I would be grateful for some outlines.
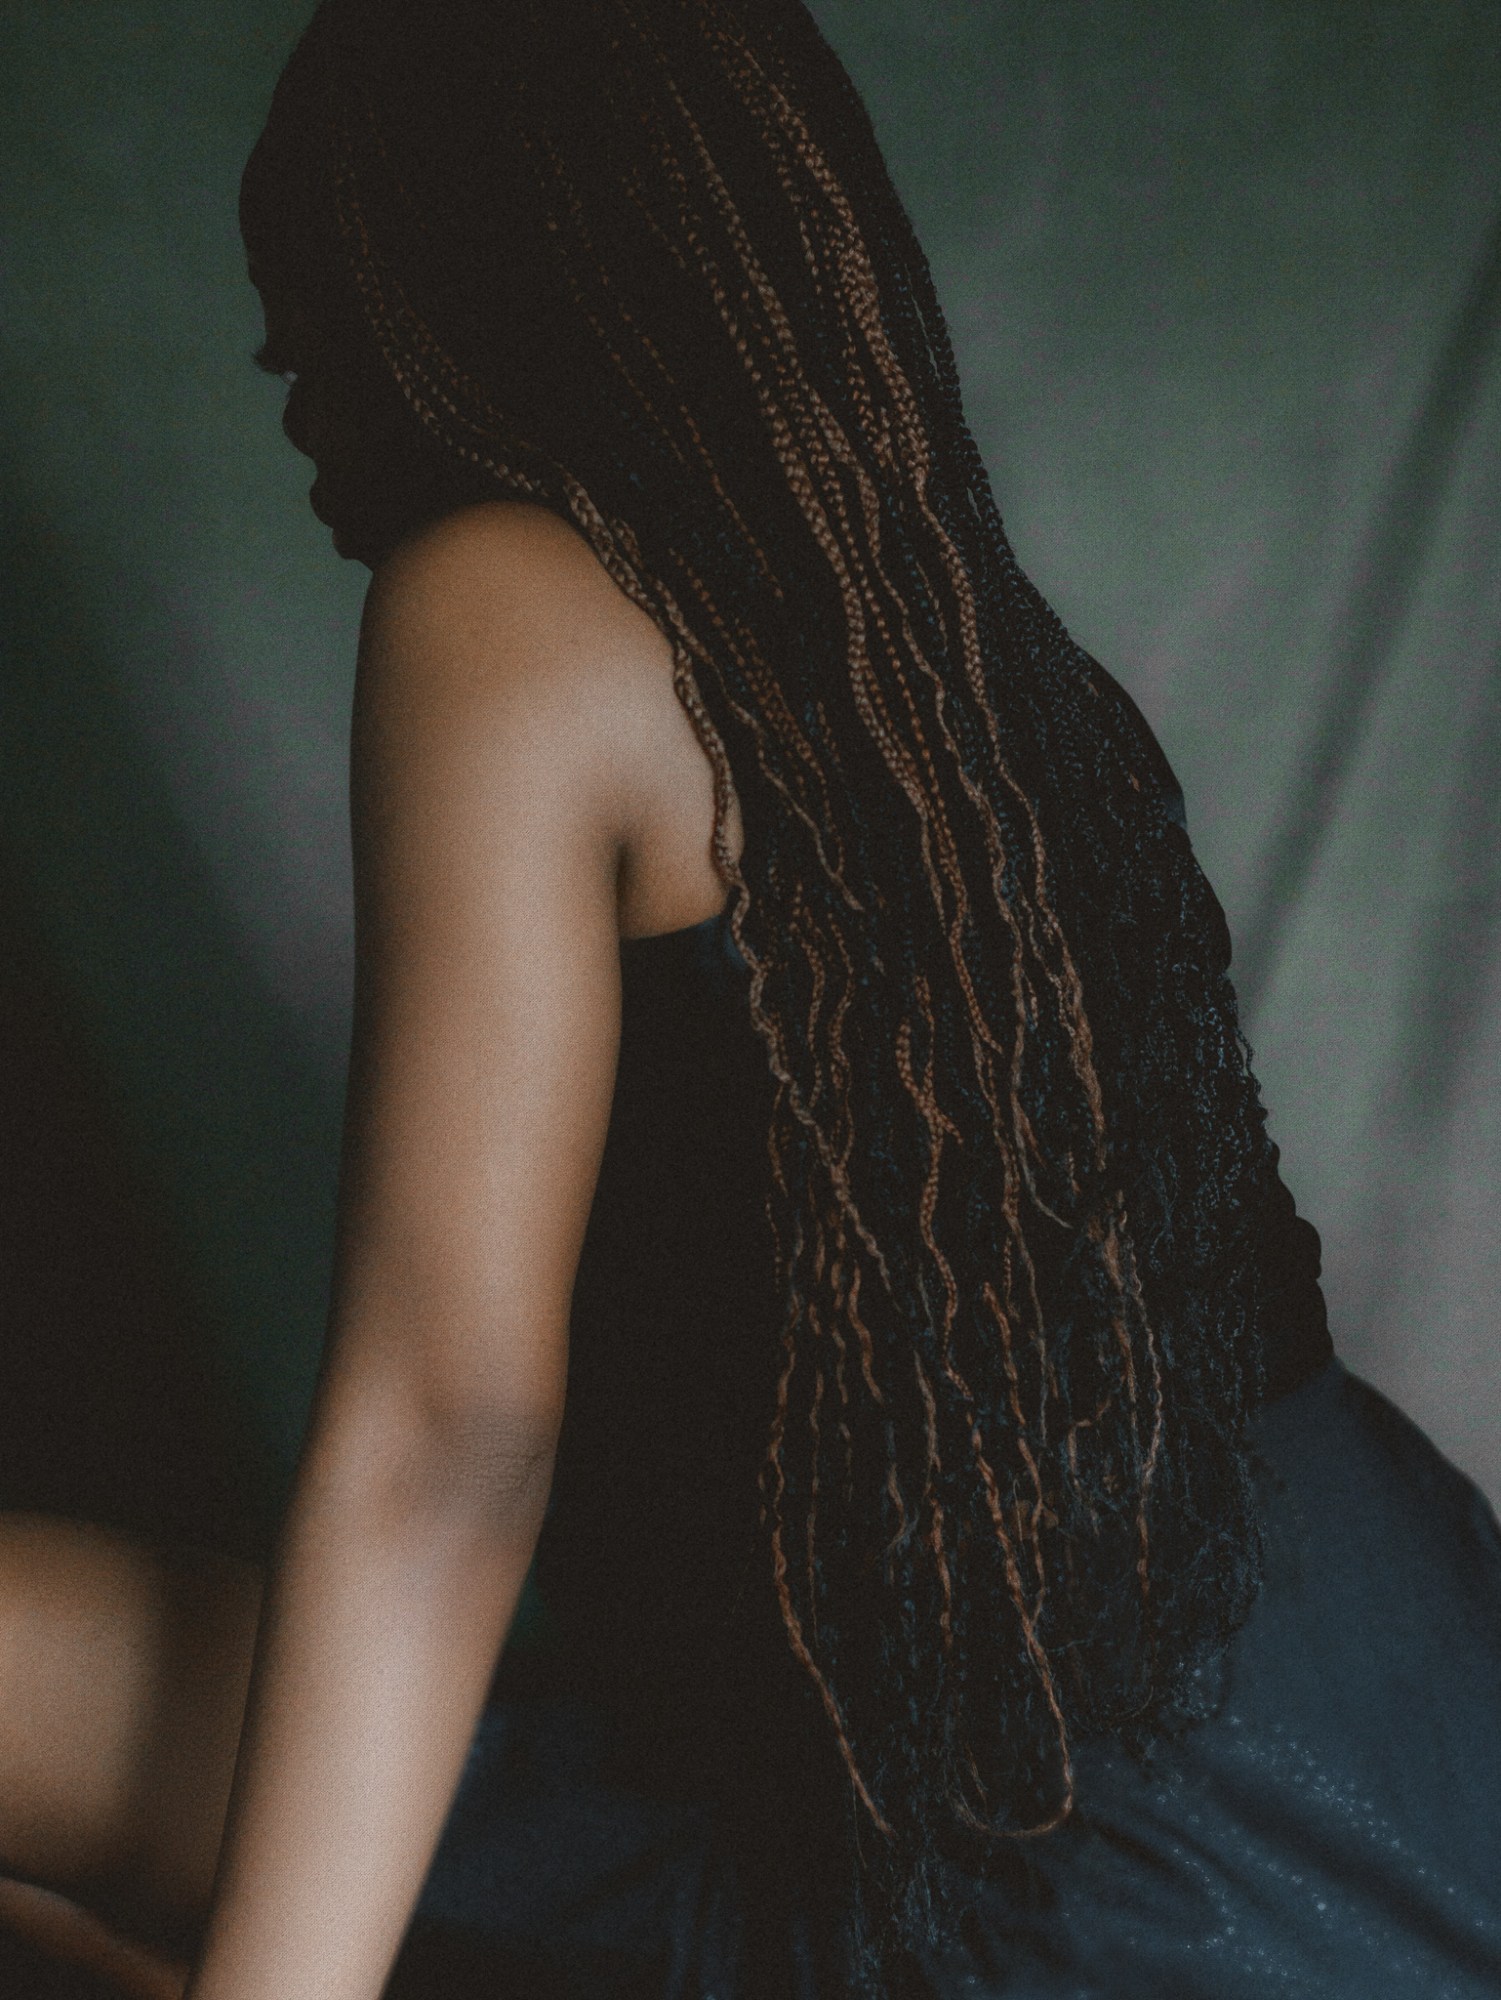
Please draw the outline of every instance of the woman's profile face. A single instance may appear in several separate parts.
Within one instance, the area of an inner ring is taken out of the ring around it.
[[[366,329],[337,290],[316,285],[309,290],[251,251],[248,274],[261,299],[266,337],[255,357],[259,366],[288,383],[281,425],[289,442],[315,465],[308,500],[315,516],[330,530],[335,553],[373,568],[398,540],[425,519],[479,492],[427,442],[377,353]]]
[[[317,338],[313,322],[299,308],[288,288],[251,264],[250,277],[261,298],[266,337],[256,356],[259,365],[288,383],[281,428],[292,445],[313,463],[316,475],[308,495],[313,512],[332,532],[335,549],[342,556],[358,555],[347,526],[348,509],[340,489],[355,485],[349,474],[358,459],[362,428],[354,418],[354,396],[340,392],[341,376],[348,372]]]

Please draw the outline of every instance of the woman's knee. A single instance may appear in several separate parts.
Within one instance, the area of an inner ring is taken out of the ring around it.
[[[61,1887],[115,1881],[168,1908],[191,1911],[207,1894],[217,1850],[243,1707],[258,1605],[258,1576],[248,1566],[210,1555],[166,1553],[116,1531],[45,1517],[0,1514],[0,1868]]]

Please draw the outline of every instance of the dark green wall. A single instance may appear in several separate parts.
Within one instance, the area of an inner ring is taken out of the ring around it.
[[[270,1487],[294,1446],[323,1313],[347,971],[344,814],[339,763],[361,577],[333,559],[304,505],[305,467],[279,436],[279,387],[249,368],[260,312],[244,277],[235,224],[237,175],[302,10],[296,7],[98,4],[8,10],[3,120],[8,360],[4,383],[4,676],[0,683],[0,844],[37,939],[92,1051],[127,1169],[161,1217],[187,1320],[212,1342],[232,1404],[244,1409]]]

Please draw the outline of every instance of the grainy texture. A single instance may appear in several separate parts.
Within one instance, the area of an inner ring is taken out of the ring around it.
[[[247,243],[264,287],[296,302],[358,400],[362,443],[319,478],[341,545],[372,560],[423,513],[487,492],[529,497],[561,512],[674,642],[677,688],[716,771],[716,846],[775,1091],[769,1212],[781,1276],[783,1364],[764,1477],[766,1537],[789,1642],[817,1688],[872,1839],[872,1938],[928,1936],[939,1847],[1047,1831],[1071,1810],[1074,1735],[1150,1724],[1240,1623],[1255,1593],[1260,1551],[1243,1441],[1264,1380],[1258,1318],[1276,1166],[1227,978],[1228,933],[1183,833],[1173,778],[1133,705],[1072,641],[1014,561],[962,412],[950,345],[928,271],[852,86],[800,6],[456,5],[324,7],[288,69],[243,190]],[[748,831],[738,866],[722,834],[733,791]]]

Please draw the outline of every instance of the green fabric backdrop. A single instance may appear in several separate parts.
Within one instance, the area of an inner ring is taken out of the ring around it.
[[[861,84],[932,258],[956,336],[972,415],[1020,555],[1080,638],[1138,694],[1184,780],[1195,842],[1232,918],[1260,1072],[1294,1193],[1321,1230],[1337,1345],[1501,1495],[1496,1189],[1501,1179],[1501,591],[1496,554],[1501,14],[1489,0],[944,0],[822,0],[815,10]],[[302,501],[309,473],[278,432],[278,388],[247,365],[259,324],[234,232],[236,176],[304,7],[277,0],[11,0],[0,10],[4,369],[0,851],[7,1171],[1,1176],[0,1498],[158,1514],[188,1526],[271,1512],[295,1450],[323,1321],[350,967],[342,742],[363,573],[337,562]]]

